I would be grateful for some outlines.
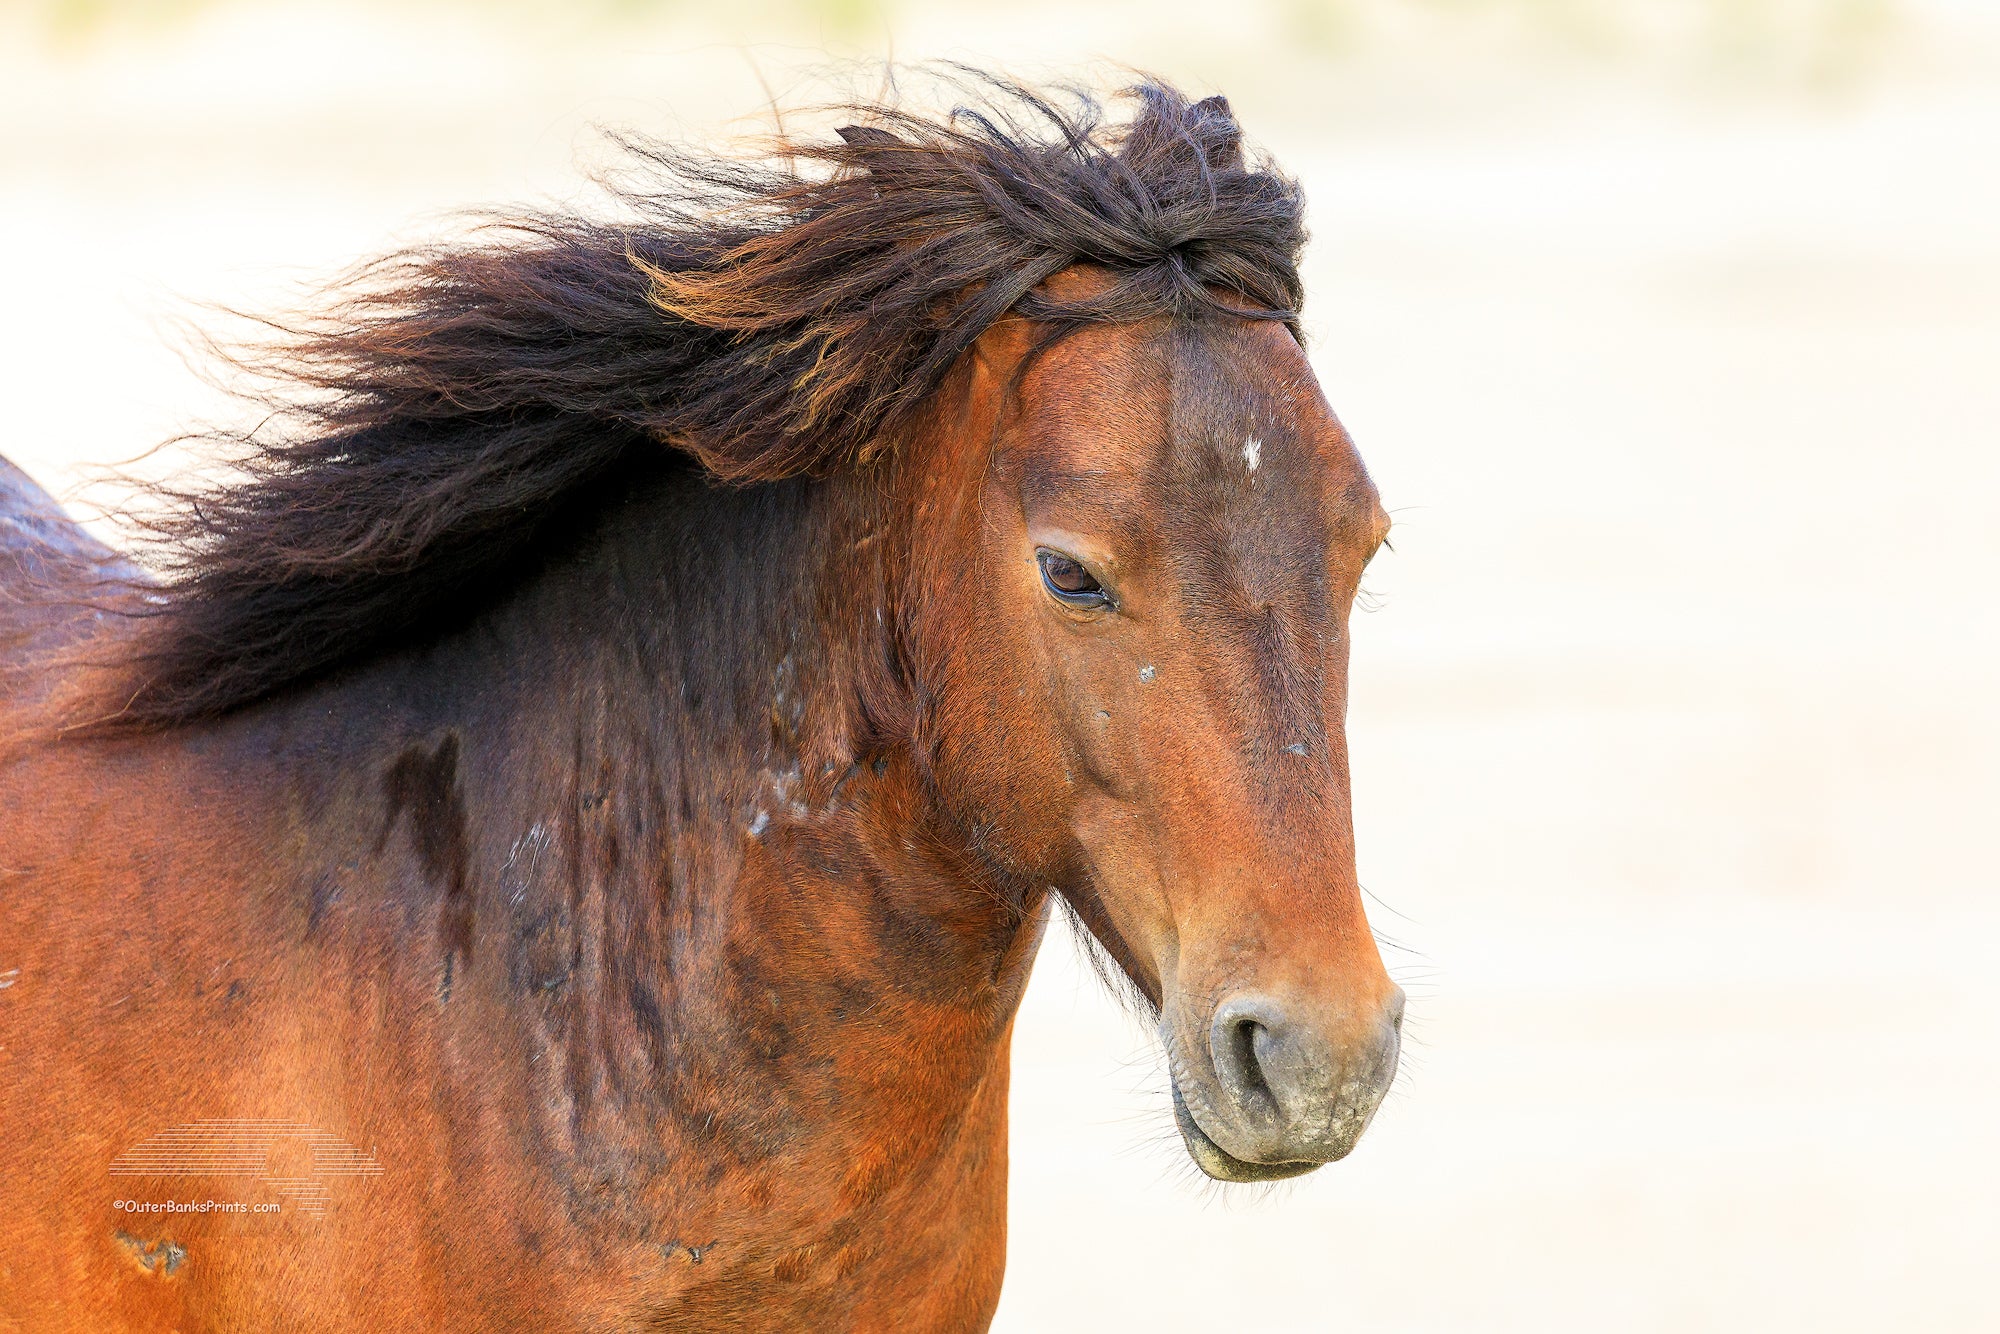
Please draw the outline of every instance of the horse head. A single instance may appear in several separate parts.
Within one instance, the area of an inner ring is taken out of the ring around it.
[[[1224,315],[1091,325],[1055,340],[1035,320],[1008,319],[983,336],[951,398],[962,414],[903,470],[912,501],[910,651],[926,708],[921,728],[938,789],[992,858],[1057,890],[1155,1015],[1171,1068],[1178,1124],[1194,1161],[1212,1178],[1237,1181],[1293,1176],[1348,1154],[1379,1104],[1396,1068],[1404,996],[1385,973],[1358,896],[1345,733],[1349,617],[1363,569],[1386,535],[1388,520],[1352,443],[1328,407],[1297,341],[1282,323]],[[1062,299],[1087,299],[1106,280],[1078,267],[1048,284]]]

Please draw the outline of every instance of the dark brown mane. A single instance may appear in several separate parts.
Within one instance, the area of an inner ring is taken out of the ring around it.
[[[938,119],[879,104],[853,108],[859,122],[824,142],[781,140],[761,162],[714,158],[660,143],[624,140],[648,180],[617,190],[626,215],[613,222],[544,214],[491,222],[477,243],[415,249],[368,265],[324,314],[287,328],[279,346],[249,363],[275,378],[270,423],[238,438],[234,473],[208,488],[172,492],[169,516],[149,524],[165,583],[148,594],[127,702],[101,729],[148,730],[224,713],[371,652],[495,583],[536,544],[550,516],[620,470],[673,447],[729,482],[755,483],[862,463],[981,333],[1009,310],[1062,326],[1216,308],[1294,322],[1301,298],[1302,199],[1291,180],[1243,154],[1239,128],[1221,97],[1195,102],[1157,81],[1127,91],[1130,117],[1110,122],[1089,96],[967,75],[968,104]],[[1078,262],[1103,266],[1116,282],[1089,301],[1058,305],[1035,291],[1053,273]]]

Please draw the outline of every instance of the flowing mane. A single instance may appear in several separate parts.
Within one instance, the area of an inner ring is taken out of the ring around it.
[[[1218,309],[1297,324],[1304,211],[1297,186],[1264,161],[1244,158],[1240,131],[1224,99],[1195,100],[1150,80],[1122,94],[1123,118],[1074,88],[1045,93],[984,75],[967,77],[968,103],[938,118],[879,103],[853,106],[853,123],[822,143],[780,136],[761,159],[741,160],[624,138],[643,183],[617,186],[617,220],[538,214],[490,220],[472,242],[418,248],[374,261],[246,365],[268,377],[270,418],[257,432],[215,438],[233,457],[222,480],[166,492],[167,514],[146,524],[162,582],[148,589],[121,710],[96,730],[149,731],[228,712],[366,655],[506,577],[560,511],[626,469],[675,449],[727,483],[750,484],[866,463],[985,328],[1010,311],[1063,328]],[[1036,290],[1052,274],[1077,263],[1101,266],[1115,281],[1088,301],[1057,303]]]

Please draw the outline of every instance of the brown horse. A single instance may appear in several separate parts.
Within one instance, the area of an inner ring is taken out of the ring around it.
[[[18,471],[0,474],[0,1330],[976,1329],[990,1319],[1002,1282],[1010,1026],[1052,901],[1072,909],[1159,1024],[1188,1152],[1211,1177],[1247,1182],[1302,1173],[1349,1152],[1392,1077],[1401,1011],[1357,899],[1344,728],[1350,601],[1387,521],[1297,342],[1302,202],[1293,183],[1244,151],[1228,105],[1147,84],[1112,121],[1085,98],[985,82],[975,106],[936,120],[880,106],[827,142],[792,142],[761,166],[639,145],[653,178],[615,223],[545,215],[378,264],[268,356],[286,407],[156,523],[150,574],[84,536]]]

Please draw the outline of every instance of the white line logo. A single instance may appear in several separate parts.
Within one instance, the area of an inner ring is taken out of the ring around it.
[[[300,1122],[254,1120],[205,1120],[181,1125],[160,1132],[115,1157],[109,1170],[112,1176],[176,1176],[189,1175],[251,1177],[272,1186],[282,1198],[295,1201],[303,1214],[323,1216],[330,1200],[328,1179],[340,1177],[373,1177],[383,1172],[373,1153],[363,1153],[335,1135]]]

